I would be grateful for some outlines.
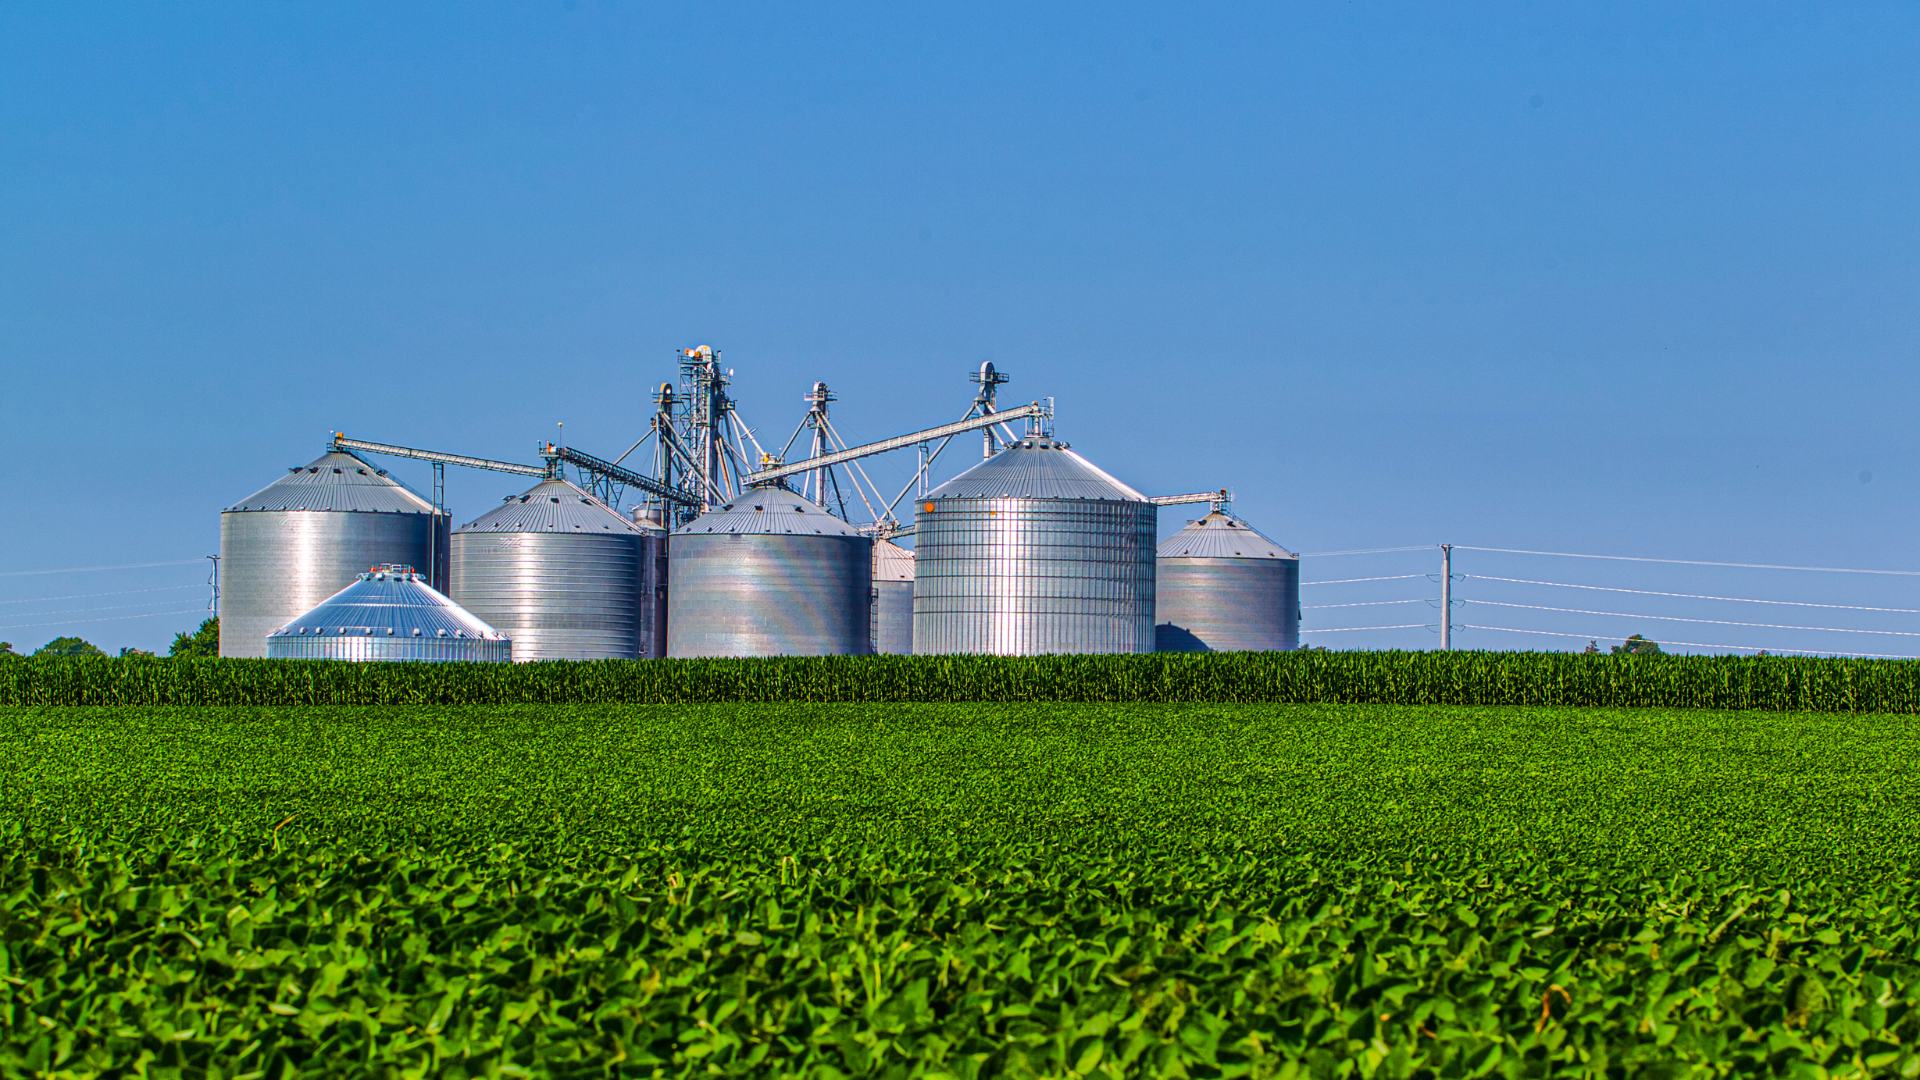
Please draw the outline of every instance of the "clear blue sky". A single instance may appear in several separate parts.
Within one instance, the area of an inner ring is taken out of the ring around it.
[[[106,616],[199,593],[126,593],[199,582],[195,567],[20,577],[16,571],[192,558],[216,550],[218,510],[316,453],[329,430],[520,459],[563,418],[575,445],[617,452],[638,432],[675,347],[711,341],[738,371],[745,415],[784,439],[813,378],[833,383],[848,436],[874,437],[963,412],[967,370],[988,357],[1015,375],[1009,396],[1057,395],[1060,433],[1112,472],[1150,492],[1232,486],[1243,516],[1297,550],[1450,543],[1842,566],[1915,567],[1920,318],[1920,8],[1912,4],[1470,4],[960,6],[937,16],[892,5],[619,5],[616,4],[0,6],[0,315],[7,513],[0,544],[0,638],[33,647],[64,628],[46,620]],[[1473,554],[1460,570],[1566,582],[1920,608],[1920,579],[1731,573]],[[1793,647],[1920,653],[1920,642],[1504,610],[1474,610],[1464,621]],[[1461,594],[1581,608],[1920,631],[1920,619],[1575,594],[1467,581]],[[71,624],[101,645],[161,646],[191,615]],[[1435,570],[1426,552],[1309,562],[1308,580]],[[516,487],[511,477],[450,476],[455,519],[467,520]],[[1426,606],[1308,611],[1308,627],[1433,621]],[[1428,595],[1430,581],[1309,589],[1308,604]],[[1333,645],[1431,644],[1419,630],[1321,638]],[[1461,644],[1561,648],[1575,641],[1479,634]]]

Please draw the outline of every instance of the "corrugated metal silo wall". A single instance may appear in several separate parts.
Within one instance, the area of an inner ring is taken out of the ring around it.
[[[646,538],[644,571],[641,596],[649,611],[649,629],[642,656],[646,658],[661,658],[667,656],[668,628],[668,596],[670,565],[669,555],[671,539],[669,534],[663,532]]]
[[[652,635],[652,597],[647,578],[651,537],[629,533],[578,533],[463,531],[453,535],[453,600],[512,639],[515,661],[611,659],[630,659],[645,655]]]
[[[1097,500],[948,498],[924,505],[917,515],[913,650],[916,654],[971,653],[1018,655],[1151,652],[1154,647],[1156,508],[1150,503]]]
[[[884,654],[911,654],[913,642],[913,581],[877,580],[874,585],[873,632],[875,651]]]
[[[1299,641],[1299,559],[1166,558],[1158,561],[1156,632],[1159,651],[1253,651],[1297,649]]]
[[[671,538],[668,655],[675,657],[712,657],[871,654],[871,540],[865,537],[768,534],[682,534]]]
[[[423,568],[434,564],[434,523],[444,531],[447,519],[422,513],[383,513],[336,511],[231,511],[221,514],[220,655],[228,657],[265,657],[267,635],[323,602],[373,566],[391,563]],[[443,531],[437,553],[443,556],[449,550]]]
[[[323,637],[284,637],[273,639],[266,654],[274,659],[342,660],[360,662],[510,662],[510,641],[491,640],[391,637],[349,634]]]

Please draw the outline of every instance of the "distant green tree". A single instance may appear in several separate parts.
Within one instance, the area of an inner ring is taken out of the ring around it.
[[[1621,645],[1611,646],[1612,655],[1653,655],[1662,653],[1661,647],[1657,642],[1646,639],[1641,634],[1635,634],[1628,637]]]
[[[155,655],[152,651],[140,649],[135,647],[125,646],[120,649],[118,654],[120,658],[139,657],[150,657]]]
[[[15,652],[10,642],[0,641],[0,660],[13,659],[20,658],[20,654]]]
[[[1597,655],[1600,651],[1595,640],[1590,640],[1587,646],[1582,651],[1583,655]]]
[[[218,656],[219,638],[218,617],[205,619],[195,631],[178,633],[173,640],[168,655],[172,657],[214,657]]]
[[[33,656],[66,657],[103,657],[108,655],[96,646],[78,637],[62,636],[54,639],[36,651]]]

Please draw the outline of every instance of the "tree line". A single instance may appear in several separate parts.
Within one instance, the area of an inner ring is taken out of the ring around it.
[[[29,654],[16,651],[11,642],[0,641],[0,660],[15,659],[29,655],[37,657],[103,657],[108,655],[104,650],[78,636],[58,636]],[[209,617],[194,630],[180,632],[175,635],[168,652],[169,657],[216,657],[218,653],[218,617]],[[147,651],[128,647],[121,649],[118,655],[123,657],[153,655]]]

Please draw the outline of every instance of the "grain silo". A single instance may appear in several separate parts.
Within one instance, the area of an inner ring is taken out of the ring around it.
[[[444,585],[448,545],[446,516],[386,473],[350,453],[333,450],[226,509],[221,516],[220,655],[231,657],[264,657],[267,635],[355,581],[369,566],[391,564],[437,568],[430,579]]]
[[[916,519],[913,651],[917,654],[984,653],[1011,655],[1150,652],[1153,648],[1156,506],[1052,437],[1029,435],[939,487],[921,501]]]
[[[883,538],[875,541],[873,557],[873,631],[874,651],[883,654],[910,654],[912,650],[912,624],[915,563],[912,551]]]
[[[1243,651],[1296,649],[1299,641],[1299,557],[1233,516],[1217,509],[1183,528],[1159,547],[1157,561],[1156,638],[1159,651]]]
[[[358,661],[469,661],[508,662],[511,658],[511,640],[433,588],[409,566],[377,566],[311,610],[301,614],[266,637],[265,653],[271,659],[318,659]]]
[[[691,522],[671,535],[668,600],[668,655],[675,657],[719,657],[856,654],[872,653],[872,539],[784,487],[749,489],[729,503]]]
[[[547,479],[455,531],[452,537],[452,598],[468,611],[513,638],[515,661],[562,659],[628,659],[655,655],[657,570],[664,531],[631,521],[567,480]]]
[[[646,568],[642,595],[651,598],[651,632],[648,651],[642,654],[644,658],[662,658],[666,656],[668,632],[668,601],[670,532],[665,523],[670,519],[663,505],[657,503],[652,506],[635,507],[630,517],[635,525],[657,537],[657,543],[652,547],[650,564]]]

